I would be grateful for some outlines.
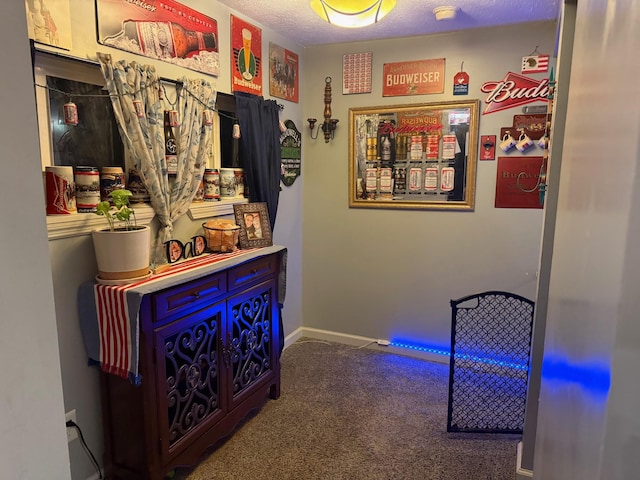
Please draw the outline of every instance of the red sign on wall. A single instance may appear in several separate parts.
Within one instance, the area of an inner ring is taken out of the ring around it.
[[[237,17],[231,15],[231,34],[232,64],[231,68],[232,74],[232,91],[238,91],[245,92],[257,95],[262,95],[262,75],[261,54],[262,50],[261,39],[261,29],[244,21]]]
[[[495,203],[495,208],[521,208],[542,209],[542,204],[540,197],[540,176],[543,157],[538,157],[529,156],[525,157],[498,157],[496,186]]]
[[[548,101],[549,91],[549,79],[538,80],[520,75],[512,72],[508,72],[502,81],[497,81],[487,82],[482,85],[481,91],[489,94],[485,101],[487,105],[483,113],[483,115],[523,105],[537,101]]]
[[[445,62],[445,58],[433,59],[383,64],[383,96],[396,96],[430,94],[444,93],[444,84]]]
[[[97,0],[98,43],[134,53],[150,58],[157,59],[207,74],[217,76],[219,72],[219,61],[217,21],[173,0],[164,0],[160,2],[136,2],[128,0]]]

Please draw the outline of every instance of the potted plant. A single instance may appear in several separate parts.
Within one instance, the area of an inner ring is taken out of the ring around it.
[[[135,213],[129,206],[129,201],[133,193],[124,189],[116,189],[109,194],[113,201],[114,207],[107,200],[97,204],[96,214],[105,217],[108,224],[108,228],[93,231],[92,236],[99,274],[97,279],[108,281],[123,281],[135,279],[149,275],[150,241],[150,226],[138,226],[135,219]]]

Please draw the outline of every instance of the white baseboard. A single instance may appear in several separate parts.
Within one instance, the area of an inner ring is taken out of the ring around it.
[[[302,337],[307,337],[319,340],[323,340],[360,347],[365,347],[380,351],[392,353],[442,363],[448,364],[450,360],[448,356],[416,350],[392,346],[381,346],[376,343],[377,339],[307,327],[300,327],[285,338],[285,348],[293,343]]]
[[[285,349],[293,343],[303,336],[302,333],[302,328],[300,327],[285,337],[284,345],[284,349]]]
[[[523,443],[518,441],[517,448],[516,471],[516,480],[528,480],[534,478],[533,471],[526,469],[522,468],[521,464],[522,458],[522,453]]]

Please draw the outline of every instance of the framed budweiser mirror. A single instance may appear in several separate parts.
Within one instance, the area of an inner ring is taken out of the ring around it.
[[[379,208],[465,210],[474,210],[478,133],[479,99],[461,102],[443,102],[424,104],[353,108],[349,112],[349,206],[356,208]]]

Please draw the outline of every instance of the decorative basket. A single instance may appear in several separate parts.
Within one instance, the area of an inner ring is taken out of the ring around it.
[[[202,225],[207,243],[207,247],[210,251],[223,253],[235,251],[237,248],[240,227],[237,225],[229,223],[215,223],[211,221]]]

